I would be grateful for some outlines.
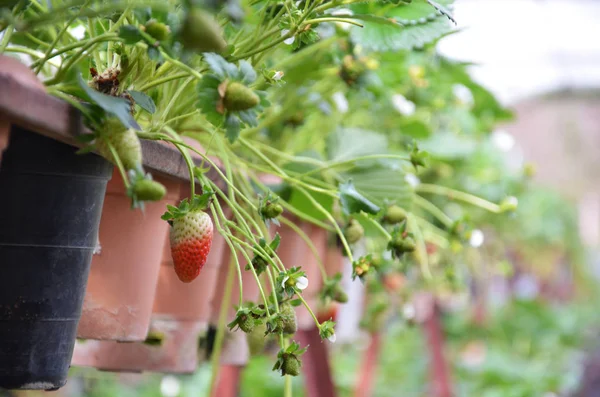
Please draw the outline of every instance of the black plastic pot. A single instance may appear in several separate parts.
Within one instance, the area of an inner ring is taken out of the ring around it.
[[[13,126],[8,149],[3,153],[0,171],[0,389],[57,389],[65,384],[73,350],[93,251],[95,247],[106,185],[111,176],[113,168],[111,164],[95,154],[77,155],[73,147],[17,127]]]

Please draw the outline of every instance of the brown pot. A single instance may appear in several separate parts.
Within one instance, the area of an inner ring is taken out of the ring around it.
[[[222,266],[224,251],[229,249],[223,237],[215,231],[211,248],[206,263],[197,279],[190,283],[181,283],[174,270],[170,250],[169,238],[167,238],[163,253],[163,257],[154,305],[152,318],[163,320],[195,321],[207,324],[210,318],[211,302],[216,288],[219,271]]]
[[[323,281],[322,276],[317,259],[308,245],[294,230],[282,224],[281,228],[278,231],[282,239],[282,244],[278,252],[280,258],[286,268],[298,266],[304,270],[309,281],[308,286],[301,294],[314,312],[317,307],[319,299],[319,293],[321,289]],[[314,225],[304,222],[299,222],[295,219],[294,221],[310,239],[314,245],[322,261],[326,259],[327,241],[327,231]],[[296,309],[298,320],[298,330],[312,329],[315,325],[314,320],[306,308],[302,305]]]
[[[344,257],[342,253],[342,249],[334,245],[328,244],[326,249],[326,253],[324,265],[326,273],[328,277],[334,277],[337,273],[341,273],[343,270]]]
[[[150,328],[151,334],[160,336],[161,341],[159,345],[152,345],[140,342],[132,343],[122,343],[110,341],[99,341],[95,340],[79,341],[76,345],[72,361],[72,366],[94,367],[101,370],[117,372],[140,372],[144,371],[170,373],[193,373],[196,369],[198,361],[197,350],[198,336],[206,325],[199,322],[189,321],[159,320],[153,320]]]
[[[159,218],[164,213],[167,204],[174,204],[179,196],[180,183],[160,178],[155,179],[165,185],[168,192],[165,198],[158,202],[146,203],[144,211],[130,209],[130,200],[127,196],[119,172],[115,170],[112,180],[108,183],[99,232],[100,251],[93,258],[83,309],[83,313],[78,329],[78,338],[125,341],[142,341],[146,339],[152,310],[164,244],[168,231],[168,223]]]
[[[4,55],[0,55],[0,74],[7,75],[14,79],[21,84],[41,91],[45,91],[45,87],[32,70],[15,58]],[[6,119],[2,119],[0,122],[0,164],[1,166],[2,154],[7,147],[9,142],[11,123]]]
[[[250,355],[245,333],[239,330],[232,332],[226,330],[220,361],[221,365],[236,365],[243,366],[248,362]],[[231,252],[228,247],[223,252],[222,267],[220,267],[214,295],[211,304],[211,324],[218,324],[221,309],[224,297],[230,265]],[[258,302],[260,293],[252,272],[244,269],[247,260],[238,252],[238,259],[242,273],[243,297],[243,302]],[[233,283],[227,313],[227,323],[233,320],[236,314],[236,307],[239,301],[239,285],[237,273],[233,268]]]

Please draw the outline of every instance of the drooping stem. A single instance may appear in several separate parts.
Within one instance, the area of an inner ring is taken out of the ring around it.
[[[418,192],[423,193],[430,193],[445,196],[451,200],[456,199],[476,206],[487,210],[494,213],[500,213],[501,211],[500,206],[479,197],[460,191],[439,185],[427,184],[420,184],[414,189]]]

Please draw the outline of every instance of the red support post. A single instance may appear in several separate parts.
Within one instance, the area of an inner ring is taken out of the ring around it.
[[[327,342],[322,340],[316,327],[308,330],[299,330],[296,334],[296,340],[303,346],[310,345],[307,351],[302,357],[303,362],[302,371],[305,381],[306,397],[334,397],[337,395],[329,363],[329,358],[327,348]]]
[[[429,365],[432,390],[432,396],[437,397],[452,397],[453,395],[450,377],[450,368],[444,353],[444,337],[440,319],[440,311],[434,297],[430,297],[430,301],[431,309],[428,316],[423,321],[423,328],[426,338],[430,357],[430,361]]]
[[[239,394],[241,378],[241,375],[243,367],[238,365],[221,365],[219,368],[219,372],[216,386],[211,396],[212,397],[237,397]]]
[[[382,338],[379,332],[371,333],[371,339],[368,347],[364,354],[358,381],[354,396],[357,397],[371,397],[373,393],[374,382],[376,377],[376,370],[381,348]]]

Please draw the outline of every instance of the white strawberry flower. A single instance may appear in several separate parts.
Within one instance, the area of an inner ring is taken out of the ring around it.
[[[276,81],[278,81],[282,79],[284,75],[284,72],[282,71],[276,71],[273,76],[272,79]]]
[[[309,283],[308,278],[304,276],[300,276],[302,277],[298,277],[296,281],[296,288],[300,289],[298,290],[303,290],[307,288]]]
[[[347,100],[343,92],[338,91],[332,95],[333,102],[334,102],[337,108],[340,113],[347,113],[349,109],[349,105]]]
[[[283,41],[286,45],[290,45],[294,43],[295,39],[295,37],[293,36]],[[291,31],[288,29],[284,29],[281,31],[281,35],[282,37],[288,34]]]
[[[484,242],[485,238],[483,233],[480,229],[476,229],[471,232],[470,240],[469,238],[469,243],[472,247],[477,248],[481,246]]]
[[[401,94],[396,94],[392,96],[392,104],[395,109],[400,113],[406,116],[409,116],[415,113],[416,105],[411,101],[407,99]]]
[[[327,338],[330,341],[328,342],[335,343],[336,339],[336,335],[337,334],[333,333]]]

